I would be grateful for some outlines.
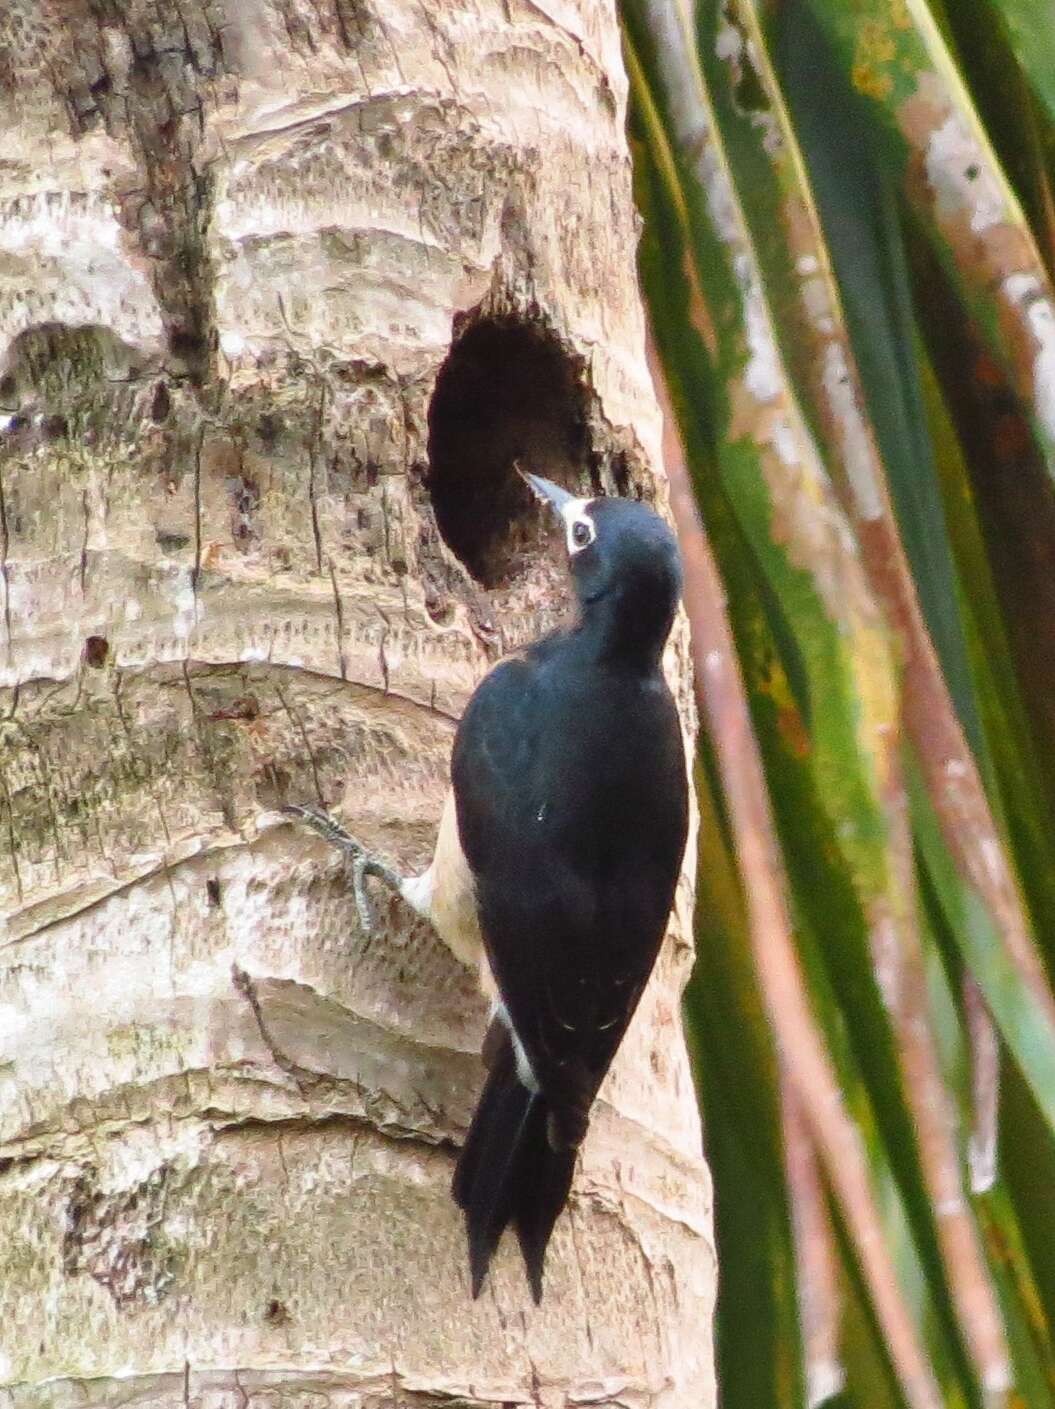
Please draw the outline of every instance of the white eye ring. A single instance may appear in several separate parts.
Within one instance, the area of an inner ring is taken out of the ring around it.
[[[588,547],[596,538],[596,526],[586,507],[592,501],[579,499],[571,501],[565,506],[562,512],[566,526],[566,545],[569,556],[573,556]]]

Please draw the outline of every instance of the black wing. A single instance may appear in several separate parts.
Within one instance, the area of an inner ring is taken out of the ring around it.
[[[461,843],[475,880],[482,935],[502,999],[564,1143],[577,1145],[585,1132],[590,1105],[625,1031],[656,957],[665,930],[684,846],[687,823],[687,786],[680,726],[664,682],[604,678],[567,668],[560,637],[496,668],[473,695],[459,728],[451,763]]]

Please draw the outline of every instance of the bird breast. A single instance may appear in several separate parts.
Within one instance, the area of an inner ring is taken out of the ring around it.
[[[438,831],[433,860],[426,873],[403,882],[402,895],[410,905],[429,920],[457,959],[468,967],[478,969],[481,989],[488,998],[494,1000],[497,991],[484,950],[478,916],[474,881],[460,842],[453,791],[448,791]]]

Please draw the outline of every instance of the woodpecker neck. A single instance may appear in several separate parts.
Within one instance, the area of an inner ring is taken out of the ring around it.
[[[655,591],[653,583],[642,591],[642,585],[627,581],[612,586],[597,597],[583,601],[580,633],[596,649],[598,659],[644,674],[658,671],[664,647],[672,625],[677,601]]]

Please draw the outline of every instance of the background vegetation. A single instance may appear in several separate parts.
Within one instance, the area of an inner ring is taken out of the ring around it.
[[[668,458],[684,540],[705,728],[698,767],[702,808],[697,967],[688,1004],[716,1195],[721,1264],[719,1370],[725,1409],[824,1403],[859,1406],[1055,1405],[1055,326],[1051,276],[1055,247],[1055,15],[1037,0],[623,0],[639,202],[646,222],[640,262],[674,423]]]

